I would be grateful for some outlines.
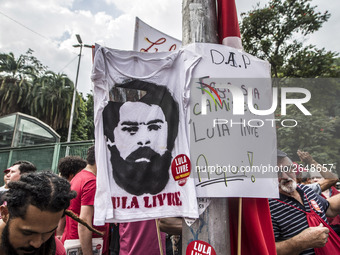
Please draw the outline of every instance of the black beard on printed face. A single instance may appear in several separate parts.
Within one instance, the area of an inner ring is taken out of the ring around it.
[[[168,182],[169,178],[169,169],[171,162],[171,154],[168,150],[161,156],[149,147],[142,147],[133,152],[124,160],[115,146],[109,147],[111,154],[111,160],[113,177],[117,185],[129,193],[138,196],[147,193],[154,195],[162,191]],[[139,158],[145,158],[150,160],[150,162],[143,161],[141,162],[134,162]]]

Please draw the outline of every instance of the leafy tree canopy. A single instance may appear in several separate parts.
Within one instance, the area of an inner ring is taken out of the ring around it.
[[[270,62],[272,69],[272,78],[284,78],[279,82],[275,81],[278,87],[282,86],[286,87],[291,86],[288,77],[298,78],[299,84],[293,83],[296,87],[306,88],[311,92],[312,98],[309,103],[304,106],[311,111],[312,116],[305,116],[296,107],[292,105],[285,116],[275,115],[281,121],[287,119],[294,119],[299,124],[295,127],[289,128],[277,125],[278,147],[286,152],[295,161],[299,161],[296,151],[300,149],[309,151],[319,163],[335,163],[340,167],[340,105],[339,101],[340,91],[340,60],[337,53],[323,49],[319,49],[314,45],[304,45],[303,38],[319,30],[330,17],[329,11],[322,13],[317,10],[317,6],[311,6],[311,0],[271,0],[262,9],[259,4],[254,9],[246,13],[242,13],[240,27],[242,40],[245,51],[260,58]],[[317,78],[319,79],[299,80],[301,78]],[[324,78],[336,77],[338,79],[324,79]]]
[[[30,49],[25,53],[16,58],[13,53],[0,53],[0,116],[16,112],[20,112],[28,114],[38,118],[56,130],[62,137],[62,141],[66,141],[67,133],[69,122],[74,86],[73,82],[65,74],[55,73],[47,69],[37,58],[33,56],[33,50]],[[92,107],[88,104],[94,100],[87,102],[81,95],[77,93],[72,136],[72,140],[82,140],[93,139],[93,134],[89,139],[88,134],[89,130],[93,130],[94,127],[88,125],[93,125],[93,113],[91,114],[90,121],[86,120],[88,112],[87,107]]]
[[[241,14],[242,20],[240,25],[243,47],[249,53],[258,57],[269,61],[272,67],[272,73],[273,77],[312,77],[325,76],[332,77],[339,76],[339,70],[335,73],[335,57],[337,53],[322,49],[318,49],[313,45],[304,46],[302,41],[296,39],[313,33],[321,28],[322,24],[329,19],[330,13],[327,11],[323,13],[317,11],[315,6],[310,5],[311,0],[271,0],[264,8],[260,8],[259,4],[252,10],[246,13]]]

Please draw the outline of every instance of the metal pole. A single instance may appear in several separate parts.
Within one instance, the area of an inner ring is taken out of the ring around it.
[[[229,219],[228,200],[225,198],[212,198],[209,206],[200,216],[192,226],[188,227],[183,219],[182,242],[182,254],[186,254],[186,248],[191,241],[196,240],[201,240],[206,242],[213,246],[217,254],[223,254],[230,255],[230,242]],[[215,0],[183,0],[183,32],[182,41],[183,45],[194,42],[211,43],[218,43],[216,5]]]
[[[79,42],[79,46],[77,44],[76,47],[81,47],[80,48],[80,52],[79,55],[77,71],[75,84],[73,93],[73,97],[72,102],[70,119],[68,133],[67,142],[68,144],[71,140],[72,127],[74,114],[75,104],[77,90],[77,86],[79,73],[80,66],[81,56],[83,45],[82,43],[79,35],[77,35],[77,38]],[[65,156],[68,156],[69,154],[69,146],[67,146]]]

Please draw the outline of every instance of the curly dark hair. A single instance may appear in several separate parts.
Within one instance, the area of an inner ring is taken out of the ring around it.
[[[95,157],[95,147],[94,145],[90,147],[87,152],[87,156],[86,160],[89,165],[94,165],[96,164]]]
[[[69,175],[75,175],[81,170],[85,168],[87,164],[85,160],[78,156],[67,156],[65,157],[60,159],[58,165],[58,170],[61,176],[67,179],[71,176]]]
[[[26,213],[27,208],[29,205],[33,205],[43,211],[56,212],[63,210],[65,211],[70,205],[70,200],[76,197],[76,192],[70,189],[70,184],[66,179],[62,178],[57,175],[47,171],[42,172],[28,173],[21,176],[20,180],[11,182],[8,184],[9,190],[4,194],[4,199],[7,203],[8,208],[11,218],[19,217],[24,218]]]
[[[16,162],[12,164],[12,166],[19,165],[20,174],[28,173],[33,172],[35,172],[37,170],[36,166],[32,163],[28,161],[24,160],[19,160],[21,161],[16,161]]]

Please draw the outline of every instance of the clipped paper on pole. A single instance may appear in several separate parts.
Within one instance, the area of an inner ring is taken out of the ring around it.
[[[273,101],[270,71],[270,64],[240,50],[222,45],[197,43],[187,47],[197,54],[202,55],[202,59],[194,71],[191,82],[190,111],[190,144],[192,172],[195,177],[196,190],[198,197],[278,197],[276,158],[276,128],[278,124],[275,119],[272,106]]]
[[[144,52],[148,52],[150,53],[154,52],[171,51],[178,50],[181,46],[181,41],[166,34],[150,26],[141,20],[136,16],[135,30],[134,39],[134,43],[133,47],[134,51]]]

